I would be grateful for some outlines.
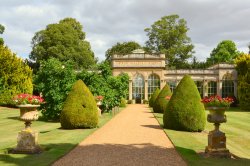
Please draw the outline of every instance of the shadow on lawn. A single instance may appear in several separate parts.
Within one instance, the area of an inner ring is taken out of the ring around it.
[[[178,163],[177,165],[185,165],[181,159],[176,157],[176,153],[175,149],[171,148],[167,149],[147,143],[145,144],[131,144],[127,145],[113,144],[96,144],[83,146],[79,146],[75,149],[73,153],[69,153],[68,160],[63,161],[65,165],[87,165],[91,166],[96,165],[167,165],[175,165]],[[4,154],[0,155],[0,162],[4,162],[6,164],[15,164],[20,166],[35,165],[37,166],[42,165],[49,165],[53,163],[57,159],[67,153],[71,148],[76,146],[71,144],[47,144],[42,146],[47,150],[40,154],[29,155],[11,154]],[[56,161],[55,165],[60,165],[62,164]]]
[[[231,166],[250,165],[250,159],[241,158],[235,159],[216,158],[207,158],[203,156],[205,149],[205,147],[204,146],[204,151],[200,152],[197,152],[191,149],[184,148],[182,147],[177,146],[175,147],[178,152],[183,158],[183,159],[187,161],[188,165],[197,166],[201,166],[199,165],[206,166],[212,166],[210,165],[216,166],[220,166],[224,165]]]

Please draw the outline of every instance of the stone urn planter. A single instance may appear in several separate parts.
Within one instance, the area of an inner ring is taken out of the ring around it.
[[[230,158],[231,156],[230,152],[229,151],[226,147],[226,138],[225,133],[221,132],[219,129],[219,127],[221,123],[225,123],[227,120],[225,113],[225,110],[228,108],[226,107],[206,107],[206,110],[209,110],[209,114],[207,116],[207,121],[214,124],[215,127],[214,130],[210,131],[208,135],[208,146],[206,146],[205,153],[209,156],[215,157]]]
[[[24,105],[18,105],[16,106],[20,108],[20,119],[25,122],[25,128],[21,131],[18,134],[17,140],[17,144],[16,148],[11,150],[12,153],[25,153],[29,154],[36,153],[40,153],[41,151],[41,149],[39,145],[38,144],[38,132],[32,130],[31,127],[31,122],[37,120],[39,116],[38,117],[38,113],[37,108],[41,106],[40,105],[36,105],[26,104]]]
[[[101,114],[102,110],[100,108],[101,104],[102,106],[102,101],[97,101],[97,104],[98,114],[101,118]]]

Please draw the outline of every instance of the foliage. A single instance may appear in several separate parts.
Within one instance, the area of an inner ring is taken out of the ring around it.
[[[32,40],[32,51],[30,55],[31,60],[33,60],[39,63],[43,60],[46,60],[52,57],[56,58],[63,62],[70,60],[74,62],[74,66],[76,69],[87,68],[94,64],[94,54],[91,50],[90,44],[85,39],[85,34],[82,30],[82,26],[76,19],[72,18],[65,18],[58,23],[52,24],[47,25],[46,29],[40,31],[36,33]]]
[[[235,59],[236,69],[238,73],[238,97],[241,109],[247,110],[250,111],[250,74],[250,54],[242,54]]]
[[[173,130],[195,131],[200,131],[204,130],[205,125],[206,121],[205,115],[205,111],[203,103],[201,103],[201,98],[197,88],[194,82],[189,75],[185,75],[180,82],[174,92],[168,104],[164,113],[163,119],[164,123],[164,128],[175,129]]]
[[[5,29],[5,27],[4,26],[0,24],[0,34],[4,34],[3,33]],[[3,38],[0,38],[0,45],[3,45],[4,43],[4,42]]]
[[[63,63],[58,60],[54,58],[52,58],[47,61],[43,61],[42,60],[40,69],[35,77],[34,81],[36,90],[37,90],[42,93],[44,99],[45,99],[46,103],[42,104],[41,106],[43,117],[48,120],[59,120],[60,114],[62,110],[63,106],[63,102],[64,102],[67,96],[67,95],[76,79],[76,75],[70,62]]]
[[[18,95],[13,98],[13,102],[17,105],[27,104],[38,105],[42,104],[44,101],[44,99],[42,97],[28,94],[20,94]]]
[[[1,45],[0,46],[0,62],[1,66],[0,75],[0,105],[9,105],[13,104],[12,100],[13,96],[14,96],[21,93],[27,93],[31,94],[33,92],[32,77],[32,71],[27,64],[24,63],[22,59],[17,57],[16,54],[12,53],[10,49],[9,50],[7,46]]]
[[[113,107],[118,106],[119,106],[122,98],[126,98],[128,91],[129,78],[127,74],[122,74],[118,76],[112,76],[111,67],[110,69],[109,62],[105,61],[98,65],[98,71],[82,71],[82,72],[78,74],[77,78],[83,80],[85,84],[89,87],[90,91],[96,96],[96,95],[100,95],[104,96],[104,97],[101,108],[104,111],[110,111]]]
[[[110,61],[112,57],[112,55],[116,54],[121,55],[131,54],[135,49],[139,49],[141,48],[140,44],[137,44],[139,43],[133,41],[129,41],[129,42],[118,43],[110,48],[110,49],[107,50],[105,54],[106,58],[106,60]]]
[[[168,84],[166,84],[160,92],[156,99],[155,98],[155,102],[153,104],[153,111],[156,113],[164,113],[164,112],[169,101],[170,100],[166,99],[166,96],[171,96],[172,94],[172,93]]]
[[[209,58],[207,58],[207,63],[210,65],[223,62],[229,62],[229,63],[233,62],[233,61],[239,54],[239,50],[238,52],[236,46],[234,42],[230,40],[223,40],[218,44],[216,48],[213,49],[211,53]]]
[[[83,128],[93,128],[97,126],[98,124],[98,114],[97,105],[94,97],[88,88],[83,82],[82,80],[77,80],[79,81],[75,82],[69,94],[68,95],[63,107],[60,120],[62,128],[66,129]]]
[[[156,89],[152,95],[151,96],[149,102],[149,106],[152,107],[153,107],[154,104],[156,99],[160,92],[160,90],[161,89],[157,88]]]
[[[164,53],[166,57],[168,66],[171,67],[181,68],[187,64],[187,59],[191,57],[192,57],[193,50],[194,46],[191,44],[191,40],[187,35],[188,27],[187,29],[186,21],[183,19],[179,19],[179,15],[168,15],[170,16],[165,16],[163,17],[159,20],[155,22],[154,23],[150,28],[146,28],[144,32],[147,32],[147,36],[149,37],[148,41],[146,41],[146,46],[149,48],[147,49],[157,53]]]
[[[217,95],[215,96],[206,97],[202,99],[202,103],[204,103],[204,106],[207,107],[230,107],[231,103],[232,103],[235,101],[230,97],[223,98]]]
[[[143,104],[149,104],[149,101],[145,99],[143,99]]]
[[[123,98],[122,98],[120,103],[120,107],[126,107],[126,100]]]

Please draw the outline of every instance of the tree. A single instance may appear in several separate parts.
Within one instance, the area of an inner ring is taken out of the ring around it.
[[[0,105],[8,105],[12,104],[12,97],[20,93],[25,93],[32,94],[33,90],[32,77],[32,71],[28,65],[24,63],[22,59],[17,57],[16,54],[12,53],[10,49],[9,50],[7,46],[1,45],[0,46],[0,62],[1,66],[0,73]]]
[[[129,41],[129,42],[118,43],[110,48],[110,49],[107,50],[105,54],[106,58],[106,60],[110,61],[112,57],[112,55],[116,54],[121,55],[131,54],[133,50],[138,49],[142,48],[141,47],[139,43],[138,45],[138,43],[133,41]]]
[[[82,30],[82,25],[76,20],[72,18],[65,18],[58,23],[52,24],[47,25],[46,29],[40,31],[36,33],[32,40],[32,50],[29,58],[39,64],[42,60],[46,60],[52,57],[56,58],[63,62],[70,60],[74,63],[75,68],[80,69],[87,68],[95,63],[94,58],[94,54],[91,50],[90,44],[85,39],[85,34]]]
[[[238,73],[238,96],[239,102],[241,109],[242,109],[250,111],[250,74],[250,54],[242,54],[235,59],[236,69]]]
[[[77,79],[81,79],[87,85],[90,90],[95,96],[100,95],[104,96],[102,108],[101,109],[105,111],[109,111],[111,109],[115,106],[119,106],[120,103],[122,98],[126,98],[126,96],[128,92],[129,76],[126,74],[122,74],[118,76],[112,76],[111,68],[110,67],[107,61],[101,62],[103,63],[98,64],[98,70],[89,72],[90,71],[83,71],[77,75]]]
[[[82,80],[77,80],[79,81],[75,82],[70,92],[67,97],[66,101],[64,103],[63,109],[61,115],[60,120],[62,128],[66,129],[85,128],[93,128],[97,126],[98,124],[98,117],[97,108],[96,104],[95,99],[92,94],[88,88],[83,82]]]
[[[70,62],[66,62],[62,63],[58,59],[52,58],[45,61],[41,61],[41,66],[35,77],[34,81],[35,85],[35,89],[39,92],[41,92],[46,102],[39,107],[41,108],[43,116],[44,119],[49,120],[58,121],[63,107],[63,103],[65,100],[72,86],[76,79],[76,75],[71,63]]]
[[[3,33],[5,29],[5,27],[4,26],[0,24],[0,34],[4,34]],[[0,45],[3,45],[4,43],[3,38],[0,38]]]
[[[163,17],[159,20],[155,22],[154,23],[150,28],[146,28],[145,31],[146,32],[148,37],[149,37],[148,41],[146,41],[146,45],[150,51],[157,53],[164,53],[167,61],[168,66],[171,67],[182,68],[182,66],[186,64],[188,58],[192,57],[193,51],[194,46],[191,44],[191,40],[187,35],[187,33],[188,29],[186,25],[186,21],[183,19],[179,19],[179,15],[168,15],[170,16],[165,16]]]
[[[175,129],[173,130],[194,131],[203,131],[206,123],[205,113],[205,109],[203,103],[201,102],[201,98],[198,90],[194,82],[189,75],[185,75],[180,82],[174,92],[164,112],[163,120],[164,124],[164,128]]]
[[[239,55],[239,51],[238,51],[234,42],[230,40],[223,40],[218,44],[216,48],[213,49],[211,53],[209,58],[207,58],[207,62],[209,65],[218,63],[222,62],[226,62],[230,63]]]

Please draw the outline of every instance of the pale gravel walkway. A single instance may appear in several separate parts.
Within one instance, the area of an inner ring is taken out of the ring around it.
[[[54,163],[54,166],[93,166],[132,166],[156,166],[160,165],[169,166],[186,166],[186,164],[176,151],[168,138],[164,132],[160,127],[157,121],[146,105],[130,105],[105,125],[99,129],[83,141],[78,146],[65,156]]]

